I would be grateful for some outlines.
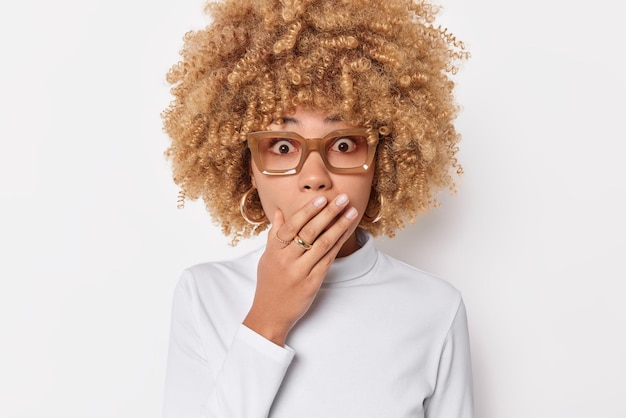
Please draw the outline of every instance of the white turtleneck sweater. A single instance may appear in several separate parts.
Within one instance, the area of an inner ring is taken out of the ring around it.
[[[196,265],[183,273],[174,295],[165,397],[164,418],[251,418],[262,417],[283,418],[418,418],[472,418],[472,390],[470,357],[465,309],[459,292],[446,282],[394,259],[375,249],[371,235],[359,230],[358,238],[361,248],[351,255],[334,261],[312,306],[290,333],[285,347],[278,346],[241,324],[251,305],[255,291],[257,265],[264,247],[232,261]]]

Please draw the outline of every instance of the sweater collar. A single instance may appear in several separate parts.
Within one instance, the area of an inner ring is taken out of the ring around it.
[[[360,247],[358,250],[346,257],[336,258],[330,267],[324,280],[324,284],[337,283],[356,279],[364,275],[372,269],[376,262],[378,254],[374,245],[372,234],[359,228],[357,231],[357,241]]]

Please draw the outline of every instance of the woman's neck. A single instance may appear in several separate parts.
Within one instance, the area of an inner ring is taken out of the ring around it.
[[[350,255],[359,249],[361,249],[357,239],[357,234],[356,229],[344,244],[338,253],[337,258],[345,257]]]

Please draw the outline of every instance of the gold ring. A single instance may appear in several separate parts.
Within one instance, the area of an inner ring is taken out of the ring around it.
[[[297,234],[294,238],[294,242],[299,246],[306,251],[311,249],[312,248],[312,244],[310,244],[301,239]]]
[[[275,233],[274,236],[275,239],[281,243],[285,245],[289,245],[292,241],[293,240],[288,241],[282,240],[282,239],[278,237],[277,233]]]

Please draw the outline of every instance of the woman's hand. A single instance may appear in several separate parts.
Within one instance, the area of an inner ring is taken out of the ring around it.
[[[295,324],[306,312],[317,294],[329,268],[342,247],[354,232],[358,223],[358,214],[355,208],[348,206],[348,198],[346,194],[340,194],[329,203],[322,195],[300,209],[285,221],[281,211],[276,211],[268,237],[266,249],[259,262],[257,273],[257,287],[252,306],[243,323],[249,328],[277,344],[283,346],[289,332]],[[288,244],[281,243],[275,236],[285,241],[293,240],[296,235],[307,243],[312,243],[312,248],[306,250],[293,241]]]

